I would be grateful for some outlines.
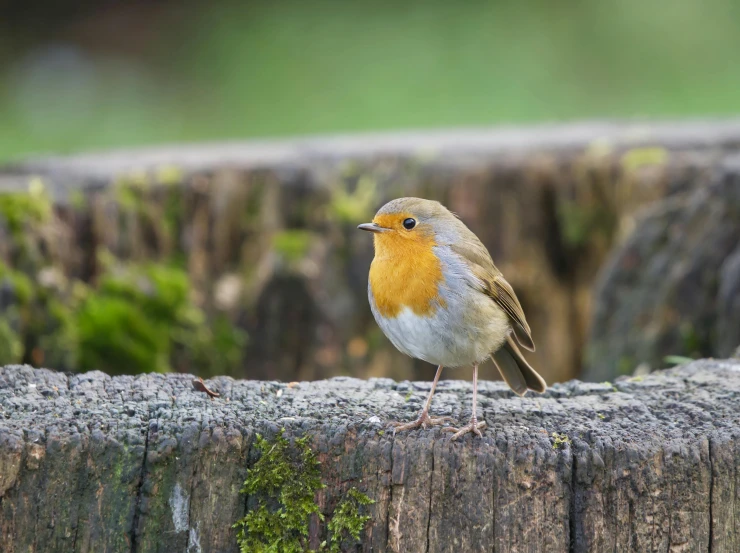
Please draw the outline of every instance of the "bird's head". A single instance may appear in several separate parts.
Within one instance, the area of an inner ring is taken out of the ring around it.
[[[393,200],[382,206],[371,222],[358,225],[359,229],[374,233],[374,242],[377,256],[384,255],[401,255],[419,248],[430,248],[440,243],[440,239],[447,234],[446,230],[452,230],[458,219],[446,208],[438,202],[419,198],[407,197]]]

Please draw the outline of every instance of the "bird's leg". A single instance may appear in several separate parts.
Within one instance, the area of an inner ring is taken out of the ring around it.
[[[473,392],[472,415],[469,424],[461,428],[447,427],[443,429],[444,431],[455,432],[451,439],[455,440],[460,437],[469,432],[471,432],[482,438],[481,430],[487,426],[485,421],[478,422],[476,414],[477,398],[477,384],[478,364],[474,364],[473,379]]]
[[[446,423],[453,419],[450,417],[430,417],[428,413],[435,390],[443,368],[441,364],[437,370],[431,389],[424,407],[420,415],[415,421],[407,423],[393,422],[389,424],[395,427],[394,432],[409,430],[421,427],[425,428]]]

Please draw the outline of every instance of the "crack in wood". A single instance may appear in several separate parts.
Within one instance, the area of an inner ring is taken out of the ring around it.
[[[432,515],[432,506],[434,491],[433,483],[434,481],[435,455],[434,447],[435,443],[434,439],[431,440],[431,466],[429,480],[429,500],[427,517],[426,536],[426,544],[425,553],[429,553],[430,545],[430,530]]]
[[[714,487],[714,476],[713,443],[711,435],[708,439],[709,476],[709,499],[708,504],[709,525],[708,548],[708,553],[712,553],[713,549],[714,526],[713,511]]]
[[[576,553],[578,544],[577,535],[577,457],[574,452],[574,447],[569,447],[571,459],[571,467],[570,502],[568,515],[569,517],[569,553]]]
[[[146,466],[149,446],[150,422],[150,417],[147,415],[146,425],[146,429],[144,449],[137,488],[136,493],[135,508],[130,533],[131,553],[137,553],[138,542],[137,541],[137,529],[140,517],[141,501],[141,497],[143,490],[144,481],[146,476]],[[147,414],[149,414],[149,410],[147,408]]]

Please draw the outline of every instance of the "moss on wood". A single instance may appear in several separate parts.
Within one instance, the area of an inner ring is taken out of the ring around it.
[[[283,428],[272,441],[257,434],[255,445],[261,457],[250,470],[241,492],[246,494],[258,504],[233,526],[238,529],[237,539],[240,550],[244,553],[303,553],[307,551],[338,553],[344,541],[357,541],[371,516],[361,513],[363,507],[375,502],[354,487],[349,490],[332,514],[327,525],[328,539],[322,542],[317,549],[311,549],[309,543],[309,529],[311,517],[324,521],[324,517],[315,499],[317,492],[326,486],[321,481],[320,463],[309,445],[309,436],[295,439],[292,445],[285,436]]]

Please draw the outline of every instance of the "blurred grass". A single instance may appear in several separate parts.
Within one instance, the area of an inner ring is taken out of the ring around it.
[[[169,15],[157,25],[155,35],[134,52],[114,48],[79,46],[72,32],[4,57],[0,74],[0,161],[40,152],[62,152],[151,143],[390,129],[426,128],[598,117],[665,117],[740,113],[740,72],[735,61],[740,58],[740,3],[730,0],[654,0],[534,2],[495,1],[357,2],[287,0],[271,2],[171,5]],[[136,25],[94,40],[93,44],[137,42]]]

